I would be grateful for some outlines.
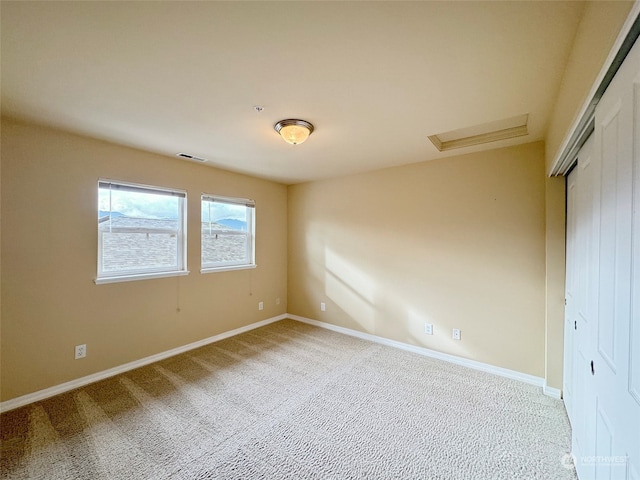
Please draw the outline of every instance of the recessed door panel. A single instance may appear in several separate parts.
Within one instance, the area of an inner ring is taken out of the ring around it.
[[[615,256],[618,225],[616,211],[617,206],[619,145],[619,119],[620,101],[618,101],[608,113],[608,117],[601,123],[601,154],[600,229],[599,314],[597,336],[597,347],[598,351],[609,367],[615,371],[615,355],[616,301],[616,256]]]
[[[619,466],[613,465],[614,455],[613,449],[614,443],[614,438],[615,434],[610,420],[607,414],[601,408],[598,404],[596,418],[596,445],[595,454],[593,459],[585,459],[584,461],[592,461],[595,465],[595,476],[596,480],[611,480],[615,478],[624,479],[626,476],[620,476]],[[613,477],[614,467],[618,476]]]

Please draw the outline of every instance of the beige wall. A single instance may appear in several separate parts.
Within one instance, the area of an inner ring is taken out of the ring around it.
[[[633,5],[633,1],[593,1],[587,3],[575,37],[570,56],[566,66],[560,90],[554,108],[546,138],[546,162],[547,172],[551,172],[552,164],[565,137],[570,133],[569,128],[576,118],[621,29]]]
[[[542,142],[394,168],[359,175],[289,186],[289,260],[288,265],[289,313],[311,318],[542,377],[545,366],[545,200],[544,145]],[[462,341],[451,340],[451,331],[454,327],[462,329]],[[434,336],[426,336],[423,330],[426,321],[434,325]],[[326,302],[327,312],[320,311],[320,302]]]
[[[565,226],[566,222],[565,177],[547,177],[545,184],[545,213],[546,217],[545,228],[546,275],[545,286],[546,295],[545,310],[545,343],[546,347],[545,370],[545,377],[547,385],[561,390],[563,377],[564,325],[565,271]]]
[[[287,211],[287,190],[283,185],[35,126],[5,120],[2,125],[2,339],[1,350],[2,376],[1,397],[3,401],[151,355],[286,312]],[[97,250],[97,181],[99,177],[184,189],[188,191],[188,276],[101,285],[95,285]],[[206,274],[199,274],[200,196],[202,192],[256,199],[257,269]],[[87,343],[88,357],[74,361],[74,345]],[[258,311],[257,304],[261,299],[265,304],[265,311]],[[276,296],[281,298],[280,306],[275,304]]]

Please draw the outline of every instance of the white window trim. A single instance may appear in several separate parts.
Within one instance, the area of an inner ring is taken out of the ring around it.
[[[244,205],[250,209],[250,217],[247,223],[247,233],[236,232],[219,232],[232,235],[246,235],[248,239],[247,251],[248,263],[226,262],[219,262],[215,265],[203,265],[202,260],[202,252],[200,258],[200,274],[237,270],[252,269],[257,267],[255,259],[255,200],[245,198],[229,197],[202,193],[200,203],[202,209],[202,201],[216,202],[239,205]],[[201,244],[202,249],[202,230],[200,232]]]
[[[257,268],[257,264],[253,264],[233,265],[216,267],[212,267],[202,268],[200,271],[201,274],[205,274],[212,273],[228,271],[240,270],[253,269]]]
[[[132,281],[159,278],[163,278],[189,275],[191,271],[185,270],[178,271],[169,271],[153,273],[133,274],[129,275],[109,276],[105,276],[94,279],[94,283],[97,285]]]
[[[150,192],[175,194],[181,198],[182,221],[181,232],[167,229],[161,229],[150,231],[139,228],[116,228],[115,231],[146,233],[178,233],[177,268],[170,269],[161,267],[135,270],[130,272],[102,273],[102,236],[98,233],[97,275],[94,281],[96,285],[140,280],[188,275],[190,272],[187,268],[187,218],[188,214],[187,203],[187,194],[185,190],[129,182],[109,179],[98,178],[98,187],[102,184],[113,184],[134,189],[146,190]]]

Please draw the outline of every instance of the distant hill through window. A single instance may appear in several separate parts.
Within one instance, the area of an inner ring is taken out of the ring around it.
[[[107,217],[111,216],[113,218],[121,217],[125,216],[125,215],[119,212],[112,212],[101,210],[99,210],[98,215],[99,218]]]
[[[247,225],[245,221],[235,219],[231,219],[227,218],[228,219],[224,219],[216,220],[216,223],[224,225],[233,229],[238,230],[246,231],[247,229]]]

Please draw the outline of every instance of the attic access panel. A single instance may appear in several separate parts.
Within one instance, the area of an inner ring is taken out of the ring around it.
[[[429,136],[428,137],[440,152],[445,151],[513,138],[530,134],[528,133],[528,114],[524,114],[516,116],[461,129],[451,131]]]

